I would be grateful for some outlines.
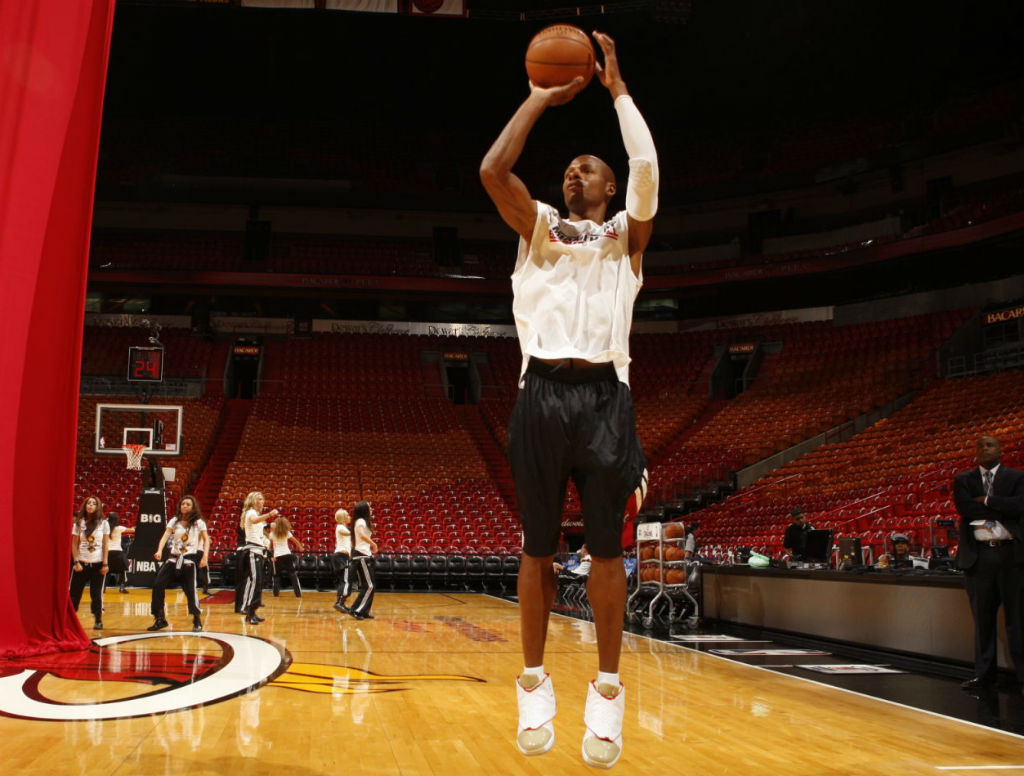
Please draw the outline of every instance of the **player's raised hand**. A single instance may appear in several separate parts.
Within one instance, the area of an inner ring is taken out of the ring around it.
[[[585,82],[582,76],[578,76],[567,84],[560,86],[546,88],[538,86],[532,82],[529,82],[530,89],[532,94],[541,96],[544,100],[546,105],[551,106],[555,106],[565,104],[572,100],[584,87]]]
[[[604,60],[603,64],[599,61],[595,62],[595,69],[599,80],[612,94],[613,98],[628,93],[622,77],[617,57],[615,42],[609,35],[595,30],[592,34],[601,49]]]

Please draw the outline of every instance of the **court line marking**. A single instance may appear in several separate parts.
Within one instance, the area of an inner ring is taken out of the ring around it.
[[[952,771],[971,770],[1015,770],[1019,769],[1024,770],[1024,765],[987,765],[983,766],[933,766],[938,770],[948,770]]]
[[[771,673],[775,676],[786,677],[844,693],[894,706],[910,711],[922,713],[934,717],[977,728],[982,731],[1008,736],[1020,740],[1024,740],[1024,735],[949,716],[936,712],[911,706],[887,699],[869,695],[829,684],[807,676],[779,672],[767,667],[744,663],[727,657],[697,650],[686,646],[682,643],[657,639],[651,636],[624,631],[624,636],[626,634],[722,661],[752,669]],[[585,622],[593,622],[552,611],[551,614],[565,618]],[[519,605],[488,593],[486,595],[514,606]],[[1024,766],[985,766],[991,768],[1024,768]]]
[[[812,678],[794,674],[783,674],[763,665],[754,665],[730,659],[722,655],[718,655],[689,648],[690,652],[695,652],[699,655],[707,655],[718,660],[724,660],[735,665],[743,665],[751,669],[767,672],[778,677],[789,677],[798,681],[846,693],[870,700],[875,700],[909,710],[909,712],[918,712],[947,721],[969,726],[992,733],[999,733],[1018,739],[1024,739],[1024,735],[997,728],[991,728],[986,725],[968,720],[960,720],[931,710],[927,708],[921,708],[887,698],[881,698],[823,682],[818,681]],[[642,638],[682,649],[688,649],[681,644],[661,641],[648,636],[640,636]]]

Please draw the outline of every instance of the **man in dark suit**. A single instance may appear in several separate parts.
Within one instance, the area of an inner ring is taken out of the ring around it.
[[[961,685],[966,689],[979,689],[994,684],[997,676],[997,613],[1001,603],[1004,609],[1009,647],[1019,681],[1024,682],[1024,531],[1020,522],[1024,516],[1024,472],[1000,465],[1002,451],[999,441],[990,436],[983,436],[977,441],[976,457],[979,467],[956,475],[954,482],[954,502],[960,517],[960,542],[956,565],[965,572],[965,581],[975,623],[975,676]]]

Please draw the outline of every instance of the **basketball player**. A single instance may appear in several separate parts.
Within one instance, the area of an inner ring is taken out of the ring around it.
[[[73,525],[72,551],[73,567],[70,583],[70,595],[74,608],[77,612],[85,585],[89,584],[91,601],[90,607],[95,620],[94,627],[97,631],[103,628],[102,618],[103,608],[102,598],[107,574],[109,570],[108,561],[110,525],[105,518],[101,502],[96,496],[89,496],[82,503]]]
[[[164,607],[165,592],[168,587],[179,584],[186,597],[188,610],[193,618],[193,632],[202,631],[201,611],[198,605],[196,591],[199,567],[208,564],[210,540],[205,521],[194,496],[184,495],[179,502],[177,514],[168,522],[153,557],[159,562],[162,558],[165,545],[169,545],[169,555],[159,568],[153,585],[151,606],[154,622],[147,630],[156,631],[168,627]]]
[[[304,551],[302,543],[292,534],[290,522],[282,516],[275,519],[270,532],[270,539],[273,555],[273,569],[272,590],[275,597],[279,597],[282,577],[286,576],[291,580],[296,597],[301,597],[301,589],[295,563],[295,557],[290,548],[290,543],[294,543],[298,551]]]
[[[628,341],[634,301],[642,283],[641,258],[651,236],[658,195],[658,162],[653,140],[622,79],[613,40],[603,33],[592,33],[603,53],[604,66],[597,64],[597,76],[612,97],[629,162],[625,209],[607,218],[607,206],[617,190],[616,176],[605,162],[589,154],[575,157],[563,173],[562,191],[569,218],[562,218],[554,207],[533,200],[522,180],[512,172],[532,128],[547,108],[569,103],[583,86],[581,77],[563,87],[539,88],[531,84],[530,93],[486,154],[479,174],[502,218],[520,235],[518,259],[512,277],[514,313],[523,357],[519,394],[510,420],[508,452],[520,507],[524,541],[518,588],[524,668],[515,685],[520,713],[516,745],[523,755],[540,755],[550,750],[554,742],[555,695],[542,663],[549,616],[556,592],[552,564],[557,548],[567,478],[572,475],[582,500],[586,544],[593,558],[587,588],[596,627],[599,663],[597,679],[589,684],[584,716],[583,760],[591,766],[611,768],[621,756],[624,691],[618,675],[627,582],[621,557],[621,528],[627,500],[640,483],[645,461],[637,436],[628,379],[629,355]]]
[[[372,538],[371,527],[372,511],[369,502],[362,500],[355,504],[353,509],[354,521],[353,531],[354,535],[353,558],[352,562],[357,576],[360,591],[349,613],[356,619],[374,619],[370,611],[373,601],[375,584],[374,563],[373,555],[377,553],[378,547]]]
[[[243,555],[240,566],[245,572],[245,579],[241,592],[241,598],[236,607],[241,610],[249,624],[255,625],[264,620],[255,613],[260,603],[263,582],[263,567],[266,551],[262,527],[267,521],[277,517],[279,513],[276,508],[264,513],[265,498],[261,492],[250,492],[244,501],[240,518],[240,526],[244,533],[245,544],[242,549]]]
[[[135,534],[135,529],[120,525],[119,515],[115,512],[110,512],[107,518],[110,525],[110,532],[108,542],[108,554],[109,572],[119,578],[119,593],[127,593],[126,584],[126,566],[122,544],[122,535],[127,534]]]
[[[350,609],[345,605],[345,601],[350,593],[350,581],[349,576],[352,545],[352,540],[350,528],[351,516],[347,510],[340,508],[335,512],[335,550],[331,560],[337,583],[337,599],[333,607],[343,612],[351,613]]]

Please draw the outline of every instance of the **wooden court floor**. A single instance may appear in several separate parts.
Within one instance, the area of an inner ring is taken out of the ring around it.
[[[525,759],[513,747],[516,719],[513,680],[521,666],[515,604],[477,594],[378,594],[372,620],[357,621],[335,612],[331,593],[265,595],[264,624],[247,626],[223,593],[204,602],[205,633],[192,635],[181,593],[169,594],[168,619],[183,632],[148,634],[148,590],[107,591],[103,633],[89,631],[97,646],[87,652],[4,665],[0,678],[0,755],[8,773],[65,775],[272,774],[276,776],[577,774],[591,770],[579,758],[585,685],[597,671],[592,624],[553,615],[545,665],[552,674],[558,702],[555,747],[547,755]],[[621,671],[628,695],[623,758],[612,771],[621,774],[850,774],[1024,774],[1024,738],[892,704],[627,633]],[[81,605],[83,624],[92,625],[87,598]]]

